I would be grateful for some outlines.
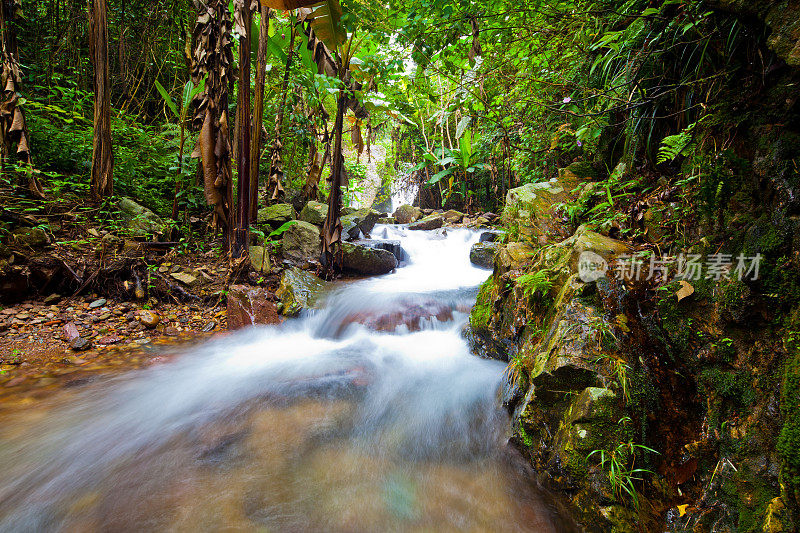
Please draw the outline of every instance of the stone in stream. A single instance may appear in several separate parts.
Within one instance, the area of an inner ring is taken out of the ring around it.
[[[337,331],[337,335],[342,333],[347,326],[353,323],[362,324],[370,330],[388,332],[392,332],[401,326],[405,326],[410,332],[421,331],[423,321],[429,321],[435,319],[441,322],[453,321],[453,310],[448,306],[432,299],[423,301],[401,300],[392,303],[386,308],[362,311],[349,315],[343,320]]]
[[[444,225],[444,220],[441,215],[435,214],[431,214],[420,220],[409,225],[409,230],[432,230],[440,228]]]
[[[456,224],[461,222],[464,218],[465,214],[455,210],[449,210],[442,214],[442,218],[449,224]]]
[[[422,211],[418,208],[408,205],[402,205],[396,209],[393,215],[394,218],[398,224],[408,224],[416,221],[422,218]]]
[[[69,322],[62,327],[65,339],[69,342],[71,342],[80,337],[77,327],[74,322]]]
[[[318,227],[308,222],[303,221],[299,221],[294,224],[284,233],[282,241],[282,253],[284,258],[296,263],[313,262],[318,261],[320,254],[320,231]]]
[[[139,318],[140,322],[148,329],[153,329],[159,324],[161,320],[159,314],[154,311],[150,310],[144,310],[140,312]]]
[[[341,220],[343,228],[343,234],[350,240],[358,240],[362,235],[368,236],[371,232],[380,217],[380,213],[369,209],[360,209],[347,216],[342,216]]]
[[[397,240],[379,239],[370,239],[355,241],[352,244],[389,251],[394,255],[398,262],[398,264],[406,260],[407,258],[405,250],[402,248],[401,241]]]
[[[263,288],[256,288],[244,285],[232,285],[229,290],[227,296],[227,310],[228,330],[234,330],[253,325],[273,325],[282,323],[278,313],[275,302],[276,296]]]
[[[86,351],[90,349],[92,345],[91,341],[88,339],[83,337],[78,337],[71,341],[70,346],[73,351],[80,352]]]
[[[96,309],[104,306],[107,302],[107,300],[102,298],[94,301],[89,304],[89,308],[92,309]]]
[[[496,242],[501,241],[506,232],[498,230],[492,230],[488,231],[483,231],[479,237],[479,242],[483,243],[490,242]]]
[[[327,290],[328,284],[315,275],[297,268],[293,267],[284,271],[276,295],[282,301],[277,311],[286,316],[294,316],[304,309],[317,308],[323,293]]]
[[[299,220],[318,226],[322,226],[327,216],[328,211],[328,207],[326,204],[314,201],[309,201],[302,210],[299,216]]]
[[[499,245],[491,242],[480,242],[473,245],[470,251],[470,259],[471,263],[483,268],[491,269],[494,265],[494,261],[499,249]]]
[[[343,262],[343,266],[346,270],[365,275],[380,275],[389,273],[396,268],[398,263],[396,258],[392,252],[378,248],[372,248],[365,246],[348,243],[342,243]]]

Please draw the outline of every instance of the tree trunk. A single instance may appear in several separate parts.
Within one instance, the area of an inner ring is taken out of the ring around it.
[[[110,88],[108,54],[107,0],[88,0],[90,53],[94,69],[94,131],[90,194],[91,200],[97,202],[113,194],[113,159],[110,118]]]
[[[237,0],[237,27],[240,33],[239,52],[239,68],[240,74],[237,113],[237,127],[238,149],[237,156],[238,176],[237,215],[233,243],[231,250],[231,259],[238,259],[247,255],[249,250],[249,244],[251,204],[250,198],[251,190],[250,181],[251,177],[250,168],[250,131],[251,127],[250,112],[250,80],[251,76],[250,55],[250,31],[252,24],[252,13],[250,0]]]
[[[250,184],[251,218],[256,219],[258,204],[257,198],[259,174],[259,165],[262,147],[263,112],[269,32],[269,23],[270,9],[262,4],[260,8],[261,18],[259,30],[259,47],[256,62],[256,69],[255,93],[250,154]]]
[[[283,196],[284,192],[282,185],[283,173],[282,166],[283,162],[281,153],[282,149],[281,134],[287,96],[289,79],[294,53],[294,47],[297,31],[293,19],[290,31],[290,41],[287,56],[287,60],[281,88],[281,98],[278,109],[275,124],[275,138],[271,154],[271,164],[268,188],[268,201],[273,202],[279,199]]]
[[[348,102],[347,89],[341,88],[337,104],[337,111],[334,128],[334,147],[331,165],[332,169],[331,184],[328,206],[328,213],[322,229],[321,242],[321,257],[324,276],[329,279],[341,271],[341,259],[338,254],[341,242],[342,226],[340,217],[341,211],[341,187],[346,184],[344,165],[344,158],[342,152],[343,121]]]

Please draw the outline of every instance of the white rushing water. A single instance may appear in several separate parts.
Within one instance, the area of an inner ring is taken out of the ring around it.
[[[470,231],[414,232],[402,227],[380,226],[372,233],[376,237],[400,240],[408,256],[407,264],[390,275],[344,284],[328,296],[325,308],[279,326],[253,328],[213,340],[168,364],[111,378],[53,397],[41,410],[11,418],[0,431],[0,531],[101,530],[216,530],[233,525],[220,523],[221,509],[203,519],[209,508],[234,499],[246,529],[360,531],[428,527],[435,529],[490,523],[499,528],[549,530],[550,511],[529,523],[506,512],[496,519],[490,516],[497,505],[516,509],[520,496],[508,495],[512,502],[488,502],[458,516],[448,499],[432,508],[421,500],[439,502],[443,484],[462,474],[487,477],[484,485],[496,484],[499,495],[515,492],[492,458],[503,450],[507,416],[498,406],[497,393],[505,365],[473,356],[462,334],[478,286],[489,274],[471,265],[467,254],[479,235]],[[437,309],[419,320],[419,330],[404,319],[380,332],[363,325],[382,313],[403,313],[410,309]],[[365,495],[345,497],[366,482],[376,487]],[[350,518],[352,506],[374,507],[374,512]],[[372,466],[368,473],[348,466],[348,461]],[[258,440],[286,433],[270,445]],[[258,431],[263,423],[278,425],[270,431]],[[209,446],[207,434],[222,435]],[[219,456],[209,474],[208,458]],[[174,502],[187,492],[196,496]]]

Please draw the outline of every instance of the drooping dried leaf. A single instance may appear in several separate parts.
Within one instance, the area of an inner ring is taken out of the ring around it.
[[[695,290],[693,286],[686,281],[682,280],[679,282],[681,286],[675,293],[679,302],[695,293]]]

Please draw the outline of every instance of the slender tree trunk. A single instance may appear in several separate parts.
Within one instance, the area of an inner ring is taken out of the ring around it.
[[[240,74],[239,87],[237,131],[238,145],[237,159],[238,163],[238,188],[236,224],[231,255],[233,260],[247,255],[249,250],[249,239],[251,206],[250,195],[251,191],[250,182],[251,175],[250,170],[250,80],[251,76],[250,59],[250,31],[252,24],[252,14],[250,0],[244,0],[240,7],[241,21],[243,25],[239,46],[239,66]]]
[[[328,213],[323,226],[321,238],[321,257],[324,274],[326,278],[331,278],[337,273],[341,271],[341,259],[338,254],[341,243],[342,226],[340,217],[341,213],[341,187],[346,184],[342,148],[343,124],[348,99],[346,88],[341,88],[337,104],[337,111],[334,128],[334,147],[331,165],[332,169],[331,184],[328,206]]]
[[[91,199],[96,202],[113,194],[113,157],[110,118],[110,88],[108,54],[107,0],[88,0],[90,49],[94,71],[94,133],[90,193]]]
[[[290,41],[287,56],[287,60],[281,87],[281,99],[278,109],[275,124],[275,139],[272,147],[271,160],[271,165],[268,188],[268,199],[272,202],[276,201],[285,193],[282,185],[283,169],[281,133],[285,110],[289,80],[293,59],[297,28],[293,22],[290,31]]]
[[[269,31],[269,23],[270,9],[261,3],[260,8],[261,19],[259,30],[259,47],[256,62],[257,73],[256,71],[255,91],[250,154],[250,184],[251,218],[255,219],[257,215],[258,203],[257,199],[259,174],[259,165],[262,147],[263,111]]]

